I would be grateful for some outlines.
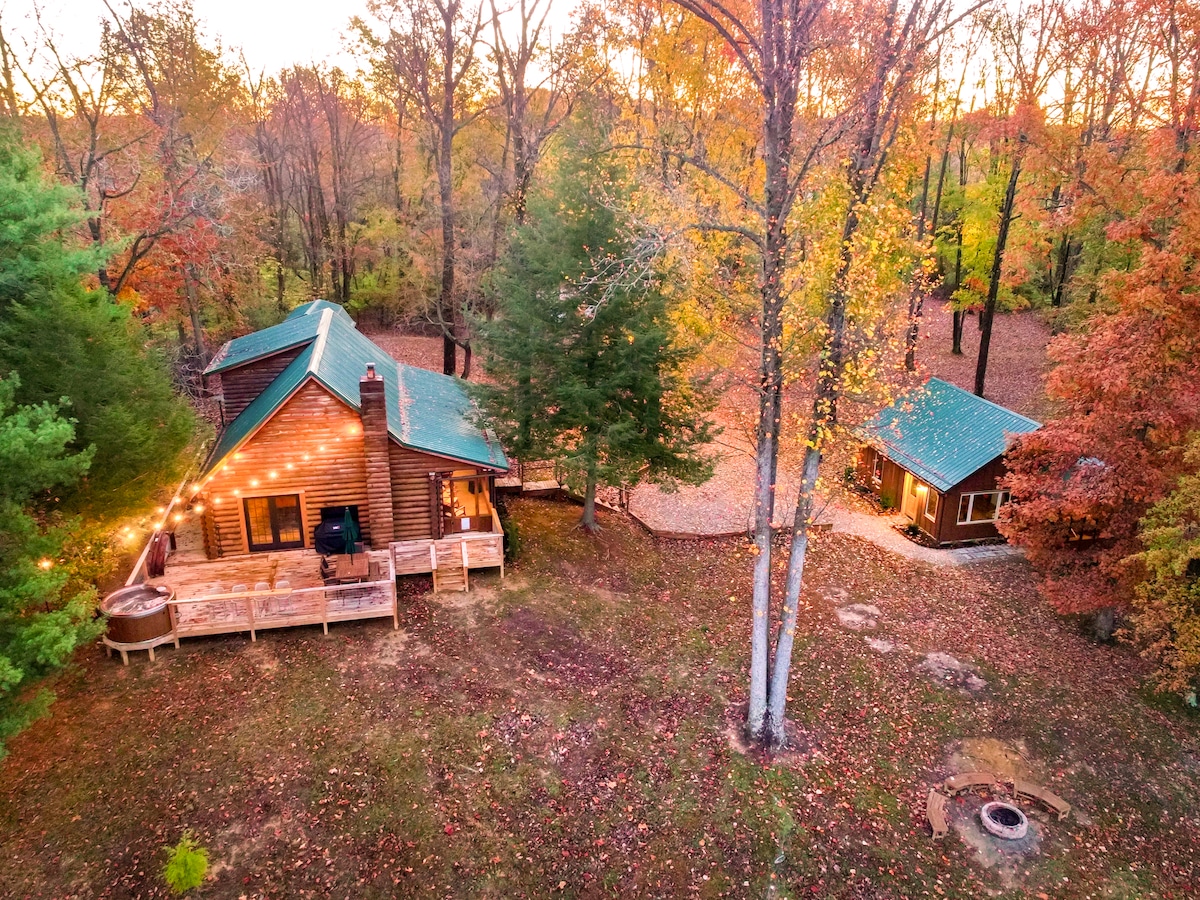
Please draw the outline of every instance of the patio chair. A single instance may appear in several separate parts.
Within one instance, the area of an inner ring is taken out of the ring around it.
[[[234,584],[230,590],[231,593],[243,593],[247,592],[248,588],[247,584],[243,583],[238,584]]]
[[[261,581],[255,583],[254,589],[256,592],[261,591],[270,591],[271,589],[269,582]]]

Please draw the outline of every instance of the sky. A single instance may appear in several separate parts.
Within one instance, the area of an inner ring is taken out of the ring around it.
[[[355,62],[341,49],[348,22],[355,15],[366,17],[367,0],[193,0],[193,8],[210,38],[218,37],[232,60],[238,60],[237,51],[241,50],[252,70],[273,73],[292,64],[326,61],[353,70]],[[97,47],[100,19],[109,15],[102,0],[0,0],[0,20],[8,34],[15,38],[34,33],[30,15],[36,4],[65,51],[82,54]],[[559,22],[553,32],[561,35],[577,0],[554,0],[552,19]],[[125,5],[121,0],[109,0],[116,10]]]

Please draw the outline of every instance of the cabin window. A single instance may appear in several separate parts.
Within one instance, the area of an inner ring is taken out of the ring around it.
[[[243,501],[247,526],[248,548],[252,551],[300,548],[304,546],[300,498],[295,494],[289,495],[247,498]]]
[[[931,521],[936,521],[939,499],[939,494],[930,488],[926,493],[926,498],[924,514],[927,519]]]
[[[442,481],[442,493],[443,533],[448,534],[492,530],[492,511],[488,478],[468,470],[464,472],[457,472]]]
[[[873,484],[881,484],[882,480],[884,456],[877,451],[875,451],[873,455],[872,472],[871,476]]]
[[[993,523],[997,520],[1000,507],[1009,501],[1009,491],[992,491],[988,492],[965,493],[961,495],[958,513],[958,524],[982,524]]]

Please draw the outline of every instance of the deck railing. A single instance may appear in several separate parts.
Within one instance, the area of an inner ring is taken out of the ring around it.
[[[390,616],[398,628],[398,612],[395,577],[396,572],[391,553],[387,551],[371,551],[368,558],[385,564],[387,580],[382,580],[305,588],[229,593],[174,600],[169,603],[174,634],[177,638],[248,631],[254,641],[257,631],[271,628],[321,624],[327,634],[329,623]]]
[[[425,539],[393,542],[390,546],[396,574],[418,574],[431,573],[438,567],[439,549],[444,551],[448,548],[460,556],[463,569],[492,568],[499,567],[503,576],[504,556],[504,536],[501,529],[494,532],[465,532],[437,540]],[[493,510],[495,528],[500,529],[499,519]]]

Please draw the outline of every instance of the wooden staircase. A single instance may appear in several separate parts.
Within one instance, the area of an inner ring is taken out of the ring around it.
[[[460,541],[443,540],[432,542],[430,546],[431,561],[433,565],[433,585],[435,591],[467,591],[469,586],[464,544]]]

